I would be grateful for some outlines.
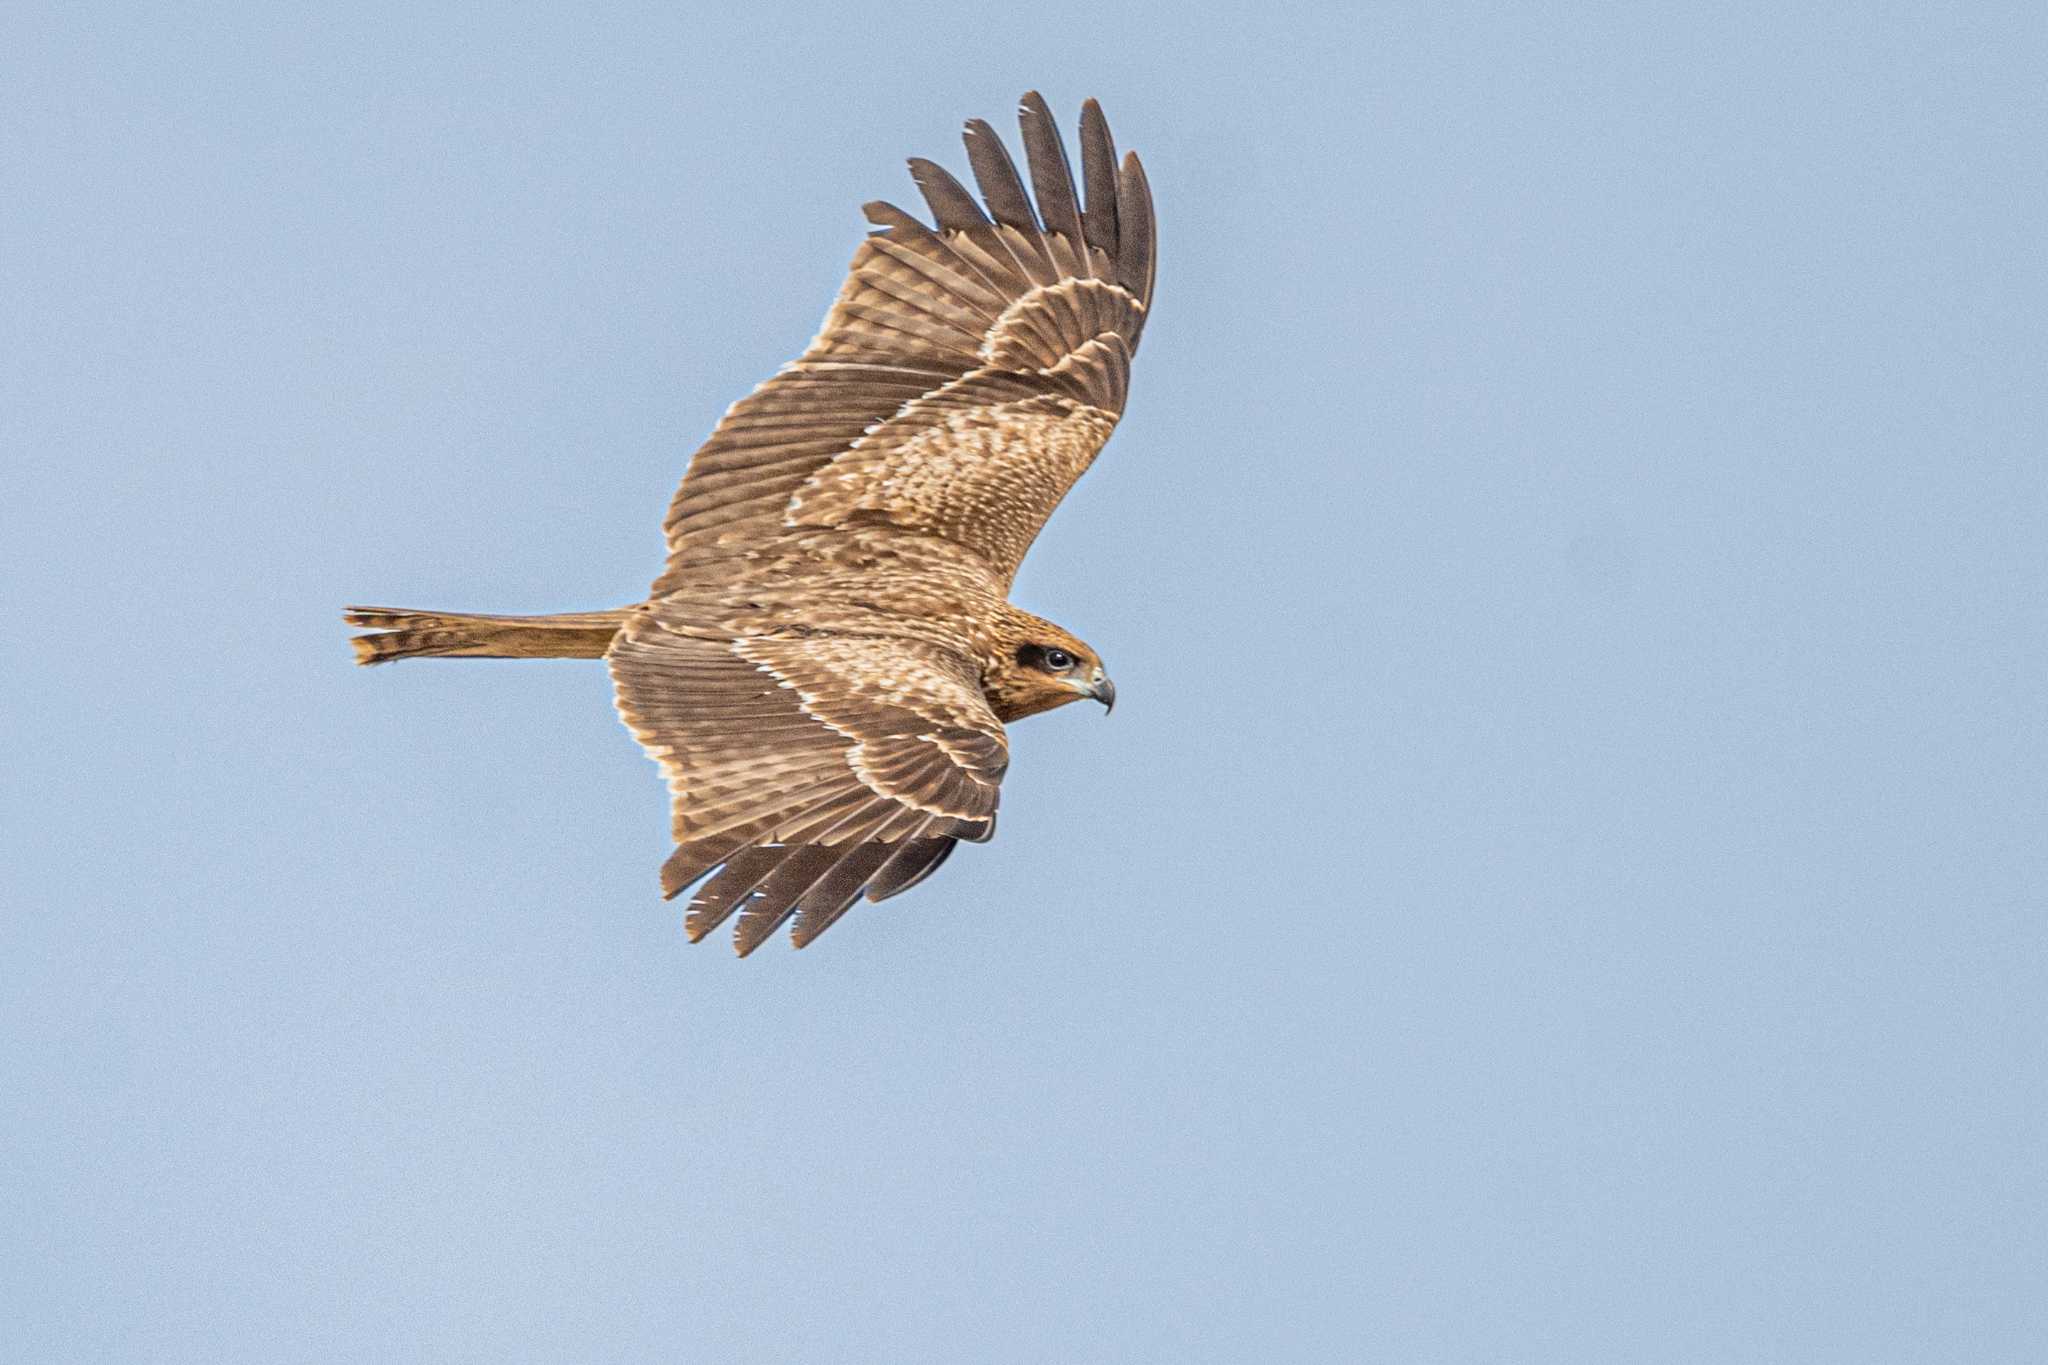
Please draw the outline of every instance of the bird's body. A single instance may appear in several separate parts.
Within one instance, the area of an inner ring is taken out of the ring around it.
[[[793,914],[801,947],[863,895],[878,901],[927,876],[961,839],[988,839],[1009,754],[1004,724],[1086,696],[1109,703],[1115,695],[1095,653],[1068,632],[1009,603],[1010,580],[1046,518],[1100,449],[1121,413],[1130,362],[1151,296],[1154,246],[1150,197],[1135,156],[1119,165],[1093,102],[1082,117],[1084,204],[1043,101],[1027,95],[1020,114],[1036,203],[987,124],[969,123],[966,142],[989,213],[935,164],[910,163],[938,223],[929,228],[889,204],[867,206],[875,224],[823,329],[803,356],[734,407],[693,460],[667,516],[669,559],[647,602],[608,612],[513,618],[352,607],[361,663],[417,656],[605,657],[614,676],[620,715],[670,776],[677,847],[662,870],[668,896],[710,875],[692,900],[686,926],[694,940],[736,913],[739,951],[749,952]]]

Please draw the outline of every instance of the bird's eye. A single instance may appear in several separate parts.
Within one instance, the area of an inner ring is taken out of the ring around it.
[[[1042,658],[1046,668],[1051,671],[1064,671],[1074,666],[1075,660],[1068,652],[1055,648],[1051,648],[1044,651]]]

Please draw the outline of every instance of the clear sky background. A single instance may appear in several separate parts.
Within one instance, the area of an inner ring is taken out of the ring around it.
[[[0,48],[0,528],[6,911],[0,950],[0,1358],[25,1361],[2039,1361],[2047,1357],[2048,614],[2048,25],[2039,6],[1465,6],[1200,11],[1183,5],[821,6],[764,17],[739,6],[14,6]],[[1026,564],[1017,596],[1102,649],[1123,698],[1018,726],[1001,834],[904,899],[854,912],[811,950],[689,947],[655,883],[669,822],[660,778],[618,725],[597,663],[349,665],[344,602],[537,612],[632,602],[660,566],[659,516],[688,455],[722,411],[810,337],[878,195],[913,203],[904,155],[964,165],[956,129],[1037,85],[1071,126],[1091,94],[1150,169],[1163,228],[1158,297],[1125,424]]]

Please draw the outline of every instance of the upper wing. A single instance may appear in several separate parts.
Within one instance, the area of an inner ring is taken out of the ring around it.
[[[796,913],[793,941],[803,947],[843,914],[863,892],[874,902],[906,889],[936,868],[958,839],[984,840],[993,833],[1000,781],[1008,762],[1005,732],[982,696],[969,661],[919,640],[843,636],[766,636],[738,639],[700,638],[656,610],[635,613],[607,654],[622,718],[670,779],[676,849],[661,869],[664,894],[671,897],[717,868],[689,903],[686,932],[696,942],[737,911],[736,947],[745,956]]]
[[[780,527],[880,520],[951,540],[982,553],[1006,582],[1047,517],[1103,444],[1124,406],[1130,363],[1152,298],[1156,241],[1149,188],[1135,153],[1118,165],[1106,123],[1093,100],[1084,105],[1081,124],[1082,193],[1075,185],[1057,127],[1035,91],[1021,101],[1020,122],[1035,202],[995,132],[981,120],[968,123],[964,139],[987,212],[946,170],[919,158],[909,164],[936,223],[935,229],[882,201],[865,206],[878,230],[863,242],[823,327],[804,355],[732,408],[693,460],[667,515],[669,564],[653,591],[659,597],[687,582],[691,565],[728,556]]]

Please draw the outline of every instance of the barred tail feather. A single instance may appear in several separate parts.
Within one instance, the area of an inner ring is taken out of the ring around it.
[[[351,638],[358,665],[373,665],[412,657],[601,658],[629,613],[629,609],[539,616],[514,616],[434,612],[376,607],[349,607],[344,610],[347,624],[373,632]]]

